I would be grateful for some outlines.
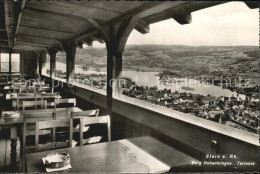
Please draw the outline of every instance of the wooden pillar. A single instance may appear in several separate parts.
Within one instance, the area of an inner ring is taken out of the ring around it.
[[[67,73],[66,78],[68,84],[70,81],[74,81],[75,77],[75,58],[77,46],[77,41],[73,41],[75,40],[71,41],[68,41],[64,47],[64,48],[66,52],[66,75]]]
[[[110,27],[108,32],[103,34],[103,35],[107,36],[106,42],[107,54],[107,106],[111,112],[112,109],[112,101],[113,97],[120,97],[122,90],[122,85],[121,81],[122,75],[122,55],[124,51],[127,40],[129,36],[132,31],[136,26],[138,23],[138,19],[136,18],[132,18],[130,19],[125,21],[119,24],[119,27],[112,26]]]
[[[11,60],[12,52],[9,52],[9,72],[11,75],[11,66],[12,68],[11,64]]]
[[[38,54],[37,53],[36,62],[37,60],[36,65],[36,71],[39,72],[39,63],[40,55]]]
[[[46,65],[46,53],[41,53],[39,57],[39,73],[42,77],[42,72]]]
[[[106,43],[107,51],[107,94],[108,98],[117,97],[119,97],[121,94],[121,85],[120,80],[122,76],[122,52],[119,52],[118,48],[116,44],[115,30],[114,27],[112,27],[110,28],[109,37],[109,41],[110,42]]]
[[[51,52],[50,55],[50,78],[52,78],[56,76],[55,74],[56,68],[56,52]]]

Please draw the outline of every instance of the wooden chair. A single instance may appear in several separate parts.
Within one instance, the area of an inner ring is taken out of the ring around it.
[[[54,107],[55,103],[54,105],[54,101],[55,99],[59,99],[59,97],[60,97],[58,92],[54,93],[43,93],[42,91],[41,96],[41,100],[47,100],[47,107]]]
[[[27,88],[27,92],[30,93],[36,93],[36,87],[34,86],[28,86]]]
[[[15,86],[26,86],[27,85],[26,82],[18,81],[12,81],[12,83],[11,84]]]
[[[47,107],[47,101],[45,100],[41,101],[23,101],[22,108],[23,106],[23,110],[24,112],[25,108],[30,108],[34,107],[34,109],[37,109],[37,106],[40,106],[41,109],[46,109]]]
[[[15,74],[11,75],[11,80],[20,80],[22,78],[21,74]]]
[[[1,76],[0,79],[0,83],[6,83],[6,85],[8,81],[8,77],[6,76]]]
[[[36,101],[37,101],[37,98],[36,93],[17,93],[16,107],[18,111],[21,106],[22,108],[22,101],[28,100],[33,101],[31,100]]]
[[[72,111],[71,113],[71,117],[73,120],[73,128],[74,126],[73,132],[79,132],[79,119],[82,117],[94,117],[92,116],[97,117],[99,114],[99,109],[94,109],[94,110],[78,111],[74,112],[76,111]]]
[[[91,137],[87,139],[83,139],[83,129],[86,125],[101,124],[107,124],[107,137],[108,141],[111,141],[111,133],[110,120],[110,116],[108,115],[104,116],[94,117],[81,117],[80,120],[80,146],[81,146],[86,143],[95,143],[99,142],[101,138],[94,136],[96,137]]]
[[[61,119],[59,120],[36,121],[35,138],[35,151],[43,151],[53,149],[55,149],[67,147],[72,147],[72,119]],[[69,142],[57,142],[55,132],[53,135],[53,143],[39,144],[39,135],[40,130],[59,128],[65,128],[63,127],[69,128]]]
[[[44,92],[49,93],[53,93],[53,88],[52,88],[48,86],[40,86],[42,87],[37,87],[36,89],[37,93],[41,93]]]
[[[76,99],[74,98],[67,98],[65,99],[55,99],[54,102],[54,108],[58,108],[56,107],[59,106],[62,104],[66,104],[67,105],[72,104],[74,108],[76,105]]]
[[[40,82],[34,82],[36,81],[32,82],[32,85],[35,86],[41,86],[45,85],[45,82],[44,81]]]
[[[21,87],[16,86],[12,86],[11,88],[11,92],[14,93],[20,93],[20,89]]]
[[[34,152],[35,150],[35,143],[34,145],[30,145],[30,141],[29,140],[27,142],[27,140],[30,136],[34,136],[32,137],[35,138],[36,130],[36,121],[40,121],[52,120],[56,119],[56,113],[52,112],[37,112],[33,113],[25,113],[24,116],[23,128],[22,132],[22,137],[20,147],[21,154],[20,157],[21,169],[24,173],[25,165],[25,154],[27,153]],[[38,133],[41,135],[47,135],[53,133],[54,135],[55,131],[56,130],[43,130]]]
[[[85,117],[94,116],[98,116],[99,114],[99,109],[95,109],[93,110],[79,111],[75,111],[77,112],[73,111],[71,113],[71,118],[78,117]]]
[[[24,87],[18,87],[19,89],[19,93],[28,93],[28,87],[26,86],[22,86]],[[34,92],[33,91],[33,93],[34,93]]]

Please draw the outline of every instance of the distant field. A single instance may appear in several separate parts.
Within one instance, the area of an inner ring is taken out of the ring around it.
[[[183,73],[193,74],[195,76],[217,72],[230,73],[252,78],[256,82],[259,78],[259,50],[257,46],[208,46],[198,47],[178,45],[131,45],[126,47],[123,57],[123,70],[133,70],[140,69],[146,71],[153,71],[160,72],[164,70],[168,70]],[[76,60],[76,65],[85,65],[94,70],[97,68],[102,71],[106,70],[106,48],[95,48],[89,47],[85,49],[77,49]],[[57,62],[65,62],[65,54],[57,54]]]

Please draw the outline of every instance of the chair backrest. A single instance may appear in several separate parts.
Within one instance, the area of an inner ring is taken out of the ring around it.
[[[59,97],[59,93],[57,92],[53,93],[41,93],[41,98],[42,100],[47,99],[58,99]]]
[[[30,107],[28,108],[34,107],[34,109],[37,109],[37,106],[40,106],[42,110],[43,109],[46,109],[47,107],[47,101],[45,100],[41,101],[25,101],[21,102],[23,103],[22,106],[24,111],[26,107],[27,108]]]
[[[25,100],[29,100],[32,101],[32,100],[36,101],[37,99],[36,93],[17,93],[17,97],[16,104],[17,110],[19,110],[19,107],[23,105],[22,104],[21,101]]]
[[[56,113],[52,111],[48,112],[26,112],[22,115],[24,115],[24,118],[25,122],[29,120],[27,119],[38,119],[43,120],[53,118],[51,119],[56,119]]]
[[[72,123],[72,119],[59,119],[61,120],[56,120],[38,121],[36,122],[35,137],[35,151],[41,151],[58,148],[66,146],[68,147],[72,147],[72,127],[73,129]],[[53,141],[52,143],[40,144],[39,143],[39,134],[40,130],[48,129],[65,128],[69,128],[69,143],[67,142],[56,142],[56,138],[54,134],[53,137],[54,135]]]
[[[53,112],[39,112],[33,113],[29,112],[31,113],[24,113],[23,132],[22,137],[22,153],[21,151],[22,167],[24,173],[25,171],[24,172],[25,166],[25,162],[26,144],[26,137],[31,135],[35,135],[36,131],[35,127],[36,121],[43,120],[41,121],[52,120],[56,119],[56,114]],[[47,133],[47,134],[52,132],[50,131],[48,132],[44,131],[46,132],[41,131],[43,132],[38,133],[42,135]],[[53,135],[55,132],[53,129],[52,131]]]
[[[27,89],[28,92],[31,93],[35,93],[36,91],[36,87],[34,86],[28,86]]]
[[[81,117],[80,120],[80,145],[83,145],[83,127],[87,125],[98,124],[107,124],[107,133],[108,141],[111,141],[111,131],[110,116],[108,115],[104,116],[92,117]]]
[[[77,112],[73,111],[71,113],[71,118],[78,117],[83,117],[96,116],[96,118],[99,114],[99,109],[95,109],[93,110],[79,111],[75,111]]]
[[[18,80],[22,78],[21,74],[13,74],[15,75],[11,75],[11,80]]]
[[[8,81],[8,77],[6,76],[0,76],[0,82],[3,83],[7,83]]]
[[[28,87],[26,86],[17,87],[19,88],[19,93],[28,93]]]
[[[27,85],[25,81],[12,81],[11,84],[15,86],[26,86]]]
[[[46,86],[40,86],[42,87],[37,87],[36,90],[38,92],[45,92],[52,93],[53,91],[54,90],[50,87]]]
[[[74,108],[76,105],[76,99],[74,98],[67,98],[65,99],[55,99],[54,102],[54,108],[58,108],[56,107],[61,105],[59,104],[72,104]]]
[[[32,85],[35,86],[41,86],[45,85],[45,82],[34,82],[36,81],[32,82]]]
[[[11,92],[14,93],[20,93],[20,88],[22,87],[15,86],[11,86]]]
[[[58,92],[54,93],[48,93],[42,92],[41,95],[41,100],[47,100],[47,107],[54,107],[54,101],[55,99],[59,99],[59,93]]]

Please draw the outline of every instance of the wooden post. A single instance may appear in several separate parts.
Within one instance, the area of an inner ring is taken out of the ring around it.
[[[9,72],[11,75],[11,60],[12,52],[9,52]]]
[[[122,77],[122,55],[124,51],[127,40],[129,36],[132,31],[136,26],[137,25],[139,20],[138,19],[133,17],[119,24],[119,27],[112,26],[110,27],[108,32],[106,34],[103,30],[103,35],[108,37],[104,40],[106,41],[107,55],[107,106],[109,110],[110,113],[112,109],[112,98],[114,97],[118,97],[121,95],[122,89],[121,79]]]
[[[106,42],[107,54],[107,92],[107,106],[111,111],[112,107],[113,89],[112,87],[113,73],[114,66],[113,59],[115,60],[114,55],[113,53],[115,49],[113,43],[114,38],[115,40],[115,27],[113,26],[111,26],[109,32],[109,41]]]
[[[41,53],[39,57],[39,73],[42,77],[42,70],[45,68],[46,64],[46,53]]]
[[[67,74],[66,79],[68,84],[70,83],[68,82],[75,79],[75,57],[77,46],[77,41],[71,40],[73,41],[69,41],[65,44],[64,48],[66,52],[66,72]]]
[[[51,52],[50,55],[50,78],[53,79],[51,78],[55,77],[56,65],[56,52]]]
[[[40,55],[39,54],[35,54],[37,55],[36,60],[37,61],[36,64],[36,71],[39,72],[39,63]]]

